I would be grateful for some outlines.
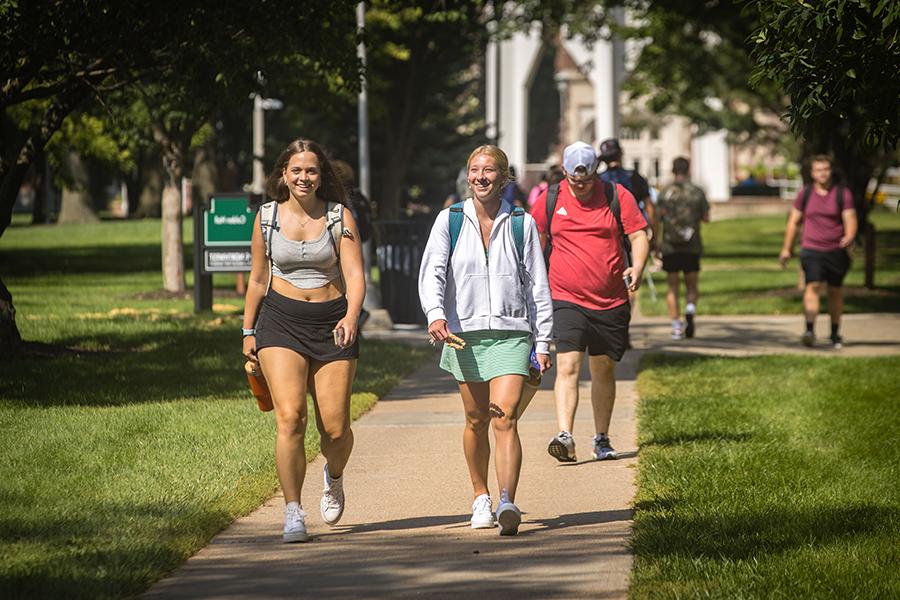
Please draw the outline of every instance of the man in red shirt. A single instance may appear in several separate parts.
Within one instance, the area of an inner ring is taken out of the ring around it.
[[[843,307],[842,282],[850,266],[850,259],[847,249],[854,241],[858,225],[851,192],[842,186],[834,186],[832,178],[832,159],[826,155],[816,155],[811,160],[811,186],[800,190],[794,202],[788,219],[783,246],[778,258],[784,268],[792,255],[797,228],[802,222],[801,262],[806,282],[803,299],[806,329],[801,339],[804,345],[811,347],[815,341],[814,325],[820,306],[820,294],[827,283],[828,308],[831,319],[831,343],[834,348],[841,348],[843,343],[839,330]]]
[[[608,431],[615,399],[615,362],[619,361],[627,348],[630,311],[628,292],[638,288],[648,254],[647,224],[632,194],[621,185],[616,184],[622,228],[631,245],[633,266],[625,266],[625,242],[607,196],[607,185],[596,176],[598,160],[592,146],[583,142],[576,142],[564,149],[563,162],[565,178],[559,185],[557,198],[548,227],[547,198],[553,189],[542,192],[531,211],[541,236],[542,245],[550,244],[549,278],[554,308],[554,337],[557,349],[557,375],[554,389],[560,433],[549,443],[548,452],[563,463],[576,461],[574,440],[571,434],[578,402],[578,378],[586,349],[591,373],[591,396],[596,434],[593,443],[593,457],[598,460],[618,457],[609,440]]]

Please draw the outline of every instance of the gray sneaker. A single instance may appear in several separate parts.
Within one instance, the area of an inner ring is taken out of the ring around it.
[[[802,335],[801,340],[802,344],[807,347],[813,347],[815,342],[815,336],[813,332],[807,331]]]
[[[323,493],[320,504],[320,509],[323,520],[327,525],[332,526],[336,525],[341,518],[344,509],[345,499],[343,489],[343,476],[337,479],[332,479],[328,473],[327,463],[324,469],[324,482]]]
[[[594,459],[597,460],[616,459],[618,456],[614,448],[611,446],[609,437],[605,434],[597,434],[593,440],[593,450],[592,454]]]
[[[560,431],[550,442],[548,446],[548,453],[561,462],[576,462],[575,445],[573,437],[568,431]]]

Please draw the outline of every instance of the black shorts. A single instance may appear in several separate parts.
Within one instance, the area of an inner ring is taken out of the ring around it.
[[[808,249],[802,249],[800,255],[806,283],[826,281],[829,286],[836,287],[841,287],[845,276],[849,269],[851,261],[849,255],[845,249],[824,252]]]
[[[668,254],[663,254],[662,260],[663,266],[663,270],[668,273],[681,272],[690,273],[700,271],[700,255],[691,253],[681,252],[675,252]]]
[[[347,299],[343,297],[324,302],[308,302],[291,299],[270,289],[263,301],[259,311],[256,326],[256,338],[257,350],[268,347],[281,347],[293,350],[309,359],[324,362],[347,359],[356,359],[359,355],[359,346],[358,337],[351,346],[344,348],[337,346],[334,341],[333,331],[337,322],[345,316],[347,311]]]
[[[579,351],[583,352],[586,348],[590,356],[606,355],[615,361],[620,361],[628,346],[628,335],[631,311],[629,302],[607,310],[593,310],[568,302],[554,300],[553,327],[557,352]]]

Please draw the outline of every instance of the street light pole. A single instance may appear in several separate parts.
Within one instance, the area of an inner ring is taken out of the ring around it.
[[[358,95],[358,127],[359,181],[360,189],[366,198],[371,202],[370,163],[368,118],[368,108],[367,77],[362,75],[360,83],[360,91]],[[380,291],[372,284],[371,278],[372,256],[372,239],[363,244],[364,271],[366,284],[366,293],[364,305],[368,310],[381,309]],[[366,52],[364,36],[366,7],[365,2],[357,2],[356,15],[357,27],[360,38],[357,48],[357,56],[365,74],[366,60]]]
[[[258,94],[253,94],[252,139],[253,174],[251,186],[252,193],[261,195],[263,191],[264,171],[263,159],[264,155],[264,129],[265,125],[264,116],[264,112],[262,106],[262,97]]]

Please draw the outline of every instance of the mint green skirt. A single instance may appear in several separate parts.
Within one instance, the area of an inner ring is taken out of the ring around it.
[[[529,359],[532,343],[532,337],[530,333],[518,331],[481,330],[456,334],[467,342],[464,350],[454,350],[445,344],[441,354],[440,367],[452,374],[457,381],[476,382],[487,381],[500,376],[514,374],[528,376]]]

